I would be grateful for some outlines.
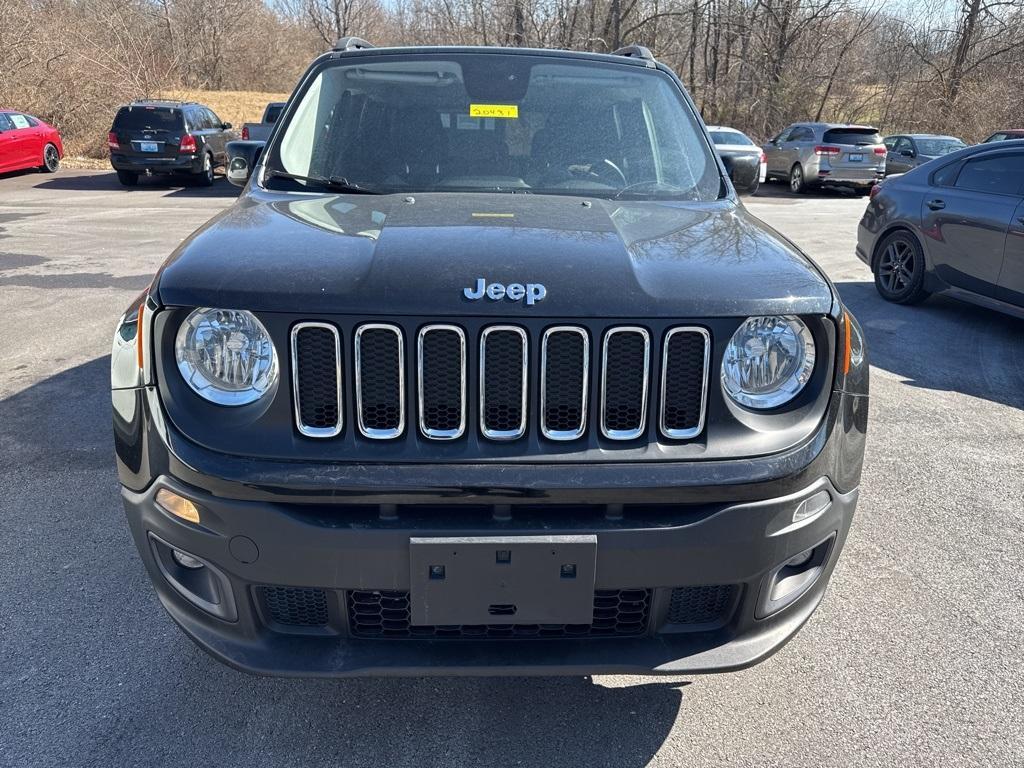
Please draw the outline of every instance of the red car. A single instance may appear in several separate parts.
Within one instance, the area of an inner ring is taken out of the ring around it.
[[[59,132],[53,127],[39,119],[17,111],[0,109],[0,173],[23,169],[38,168],[45,172],[55,172],[59,167],[60,160],[63,156],[63,146]]]

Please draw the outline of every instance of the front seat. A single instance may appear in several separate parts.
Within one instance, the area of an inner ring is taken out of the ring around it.
[[[393,177],[400,183],[412,186],[433,186],[442,178],[448,158],[448,139],[440,115],[435,112],[416,109],[399,111],[394,114],[391,129],[393,156],[391,165]]]

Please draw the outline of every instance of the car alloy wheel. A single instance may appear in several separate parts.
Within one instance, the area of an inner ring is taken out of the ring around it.
[[[916,267],[916,257],[911,246],[904,240],[894,240],[886,248],[880,257],[879,266],[879,277],[884,287],[895,296],[904,293],[912,283]]]
[[[874,271],[876,287],[882,297],[889,301],[902,304],[911,304],[919,302],[930,294],[924,287],[925,265],[923,255],[919,246],[908,233],[896,232],[889,236],[880,246]]]
[[[51,173],[58,171],[60,159],[58,151],[55,145],[51,144],[47,144],[45,148],[43,157],[44,161],[44,170]]]
[[[804,185],[803,174],[801,166],[795,165],[792,169],[790,175],[790,188],[793,193],[799,193],[803,191]]]

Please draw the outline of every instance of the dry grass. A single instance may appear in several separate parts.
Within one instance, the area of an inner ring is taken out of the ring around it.
[[[175,90],[160,94],[159,97],[199,102],[210,108],[224,121],[232,123],[239,131],[243,122],[259,122],[267,103],[271,101],[285,101],[290,94],[284,93],[272,93],[253,91],[208,91],[204,90],[180,91]]]

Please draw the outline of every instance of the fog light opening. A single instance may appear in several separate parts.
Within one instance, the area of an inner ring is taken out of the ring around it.
[[[204,567],[204,563],[197,558],[189,554],[177,549],[172,549],[172,557],[177,564],[182,567],[191,570],[197,570]]]
[[[800,553],[791,558],[785,563],[784,567],[790,567],[795,568],[806,564],[812,557],[814,553],[814,548],[812,548]]]
[[[195,503],[168,489],[164,488],[159,490],[156,496],[156,503],[164,510],[174,516],[192,523],[199,524],[200,520],[199,510]]]

